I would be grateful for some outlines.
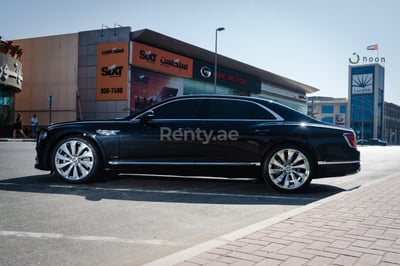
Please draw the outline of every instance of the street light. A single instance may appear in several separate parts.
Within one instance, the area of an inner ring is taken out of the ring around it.
[[[222,31],[226,29],[224,27],[220,27],[216,29],[215,34],[215,57],[214,74],[214,94],[216,94],[216,89],[217,73],[217,37],[218,31]]]
[[[53,124],[52,123],[52,109],[54,97],[51,95],[49,95],[48,98],[49,115],[49,125]]]

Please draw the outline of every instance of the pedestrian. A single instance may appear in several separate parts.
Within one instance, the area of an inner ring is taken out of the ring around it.
[[[17,115],[16,119],[13,125],[13,138],[16,138],[16,134],[17,132],[21,134],[25,139],[26,137],[26,136],[23,130],[22,125],[23,120],[22,117],[21,113],[18,112]]]
[[[36,136],[36,132],[38,124],[38,119],[36,115],[37,114],[33,114],[32,118],[31,119],[31,134],[32,138],[35,138]]]

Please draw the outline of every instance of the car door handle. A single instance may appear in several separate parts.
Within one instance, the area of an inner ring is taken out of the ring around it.
[[[255,130],[255,133],[259,135],[266,135],[270,133],[272,131],[268,129],[257,129],[259,130]]]

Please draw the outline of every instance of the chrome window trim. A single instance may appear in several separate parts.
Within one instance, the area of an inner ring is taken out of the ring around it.
[[[156,119],[152,119],[152,121],[211,121],[209,122],[216,121],[214,122],[223,121],[235,122],[244,121],[249,121],[256,122],[254,121],[267,122],[284,122],[284,120],[270,120],[264,119],[266,120],[260,119],[158,119],[154,118]]]
[[[157,119],[160,120],[174,120],[172,121],[181,120],[210,121],[277,121],[281,122],[285,120],[279,115],[279,114],[257,102],[246,99],[223,98],[215,97],[209,96],[211,97],[204,97],[186,98],[180,99],[182,98],[174,99],[172,100],[159,105],[155,108],[149,109],[150,110],[155,110],[167,104],[178,101],[181,101],[197,99],[202,100],[215,99],[219,100],[232,101],[232,100],[236,101],[247,102],[253,104],[255,104],[265,110],[272,114],[275,118],[276,119],[264,119],[266,120],[260,119]],[[142,114],[138,115],[131,119],[131,120],[135,120],[139,118],[144,114],[142,113]],[[157,120],[156,118],[153,120]]]
[[[331,162],[323,161],[318,161],[318,165],[330,165],[345,164],[353,164],[360,163],[360,161],[329,161]]]

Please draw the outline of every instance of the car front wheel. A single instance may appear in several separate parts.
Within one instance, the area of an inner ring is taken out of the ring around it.
[[[312,166],[311,157],[303,150],[295,146],[282,146],[271,151],[266,157],[263,164],[262,174],[265,181],[273,187],[273,188],[283,192],[297,192],[302,190],[308,186],[311,182]]]
[[[69,183],[83,183],[93,179],[98,171],[99,161],[99,156],[96,148],[88,140],[81,137],[68,137],[59,142],[53,152],[51,157],[53,170],[60,179]]]

